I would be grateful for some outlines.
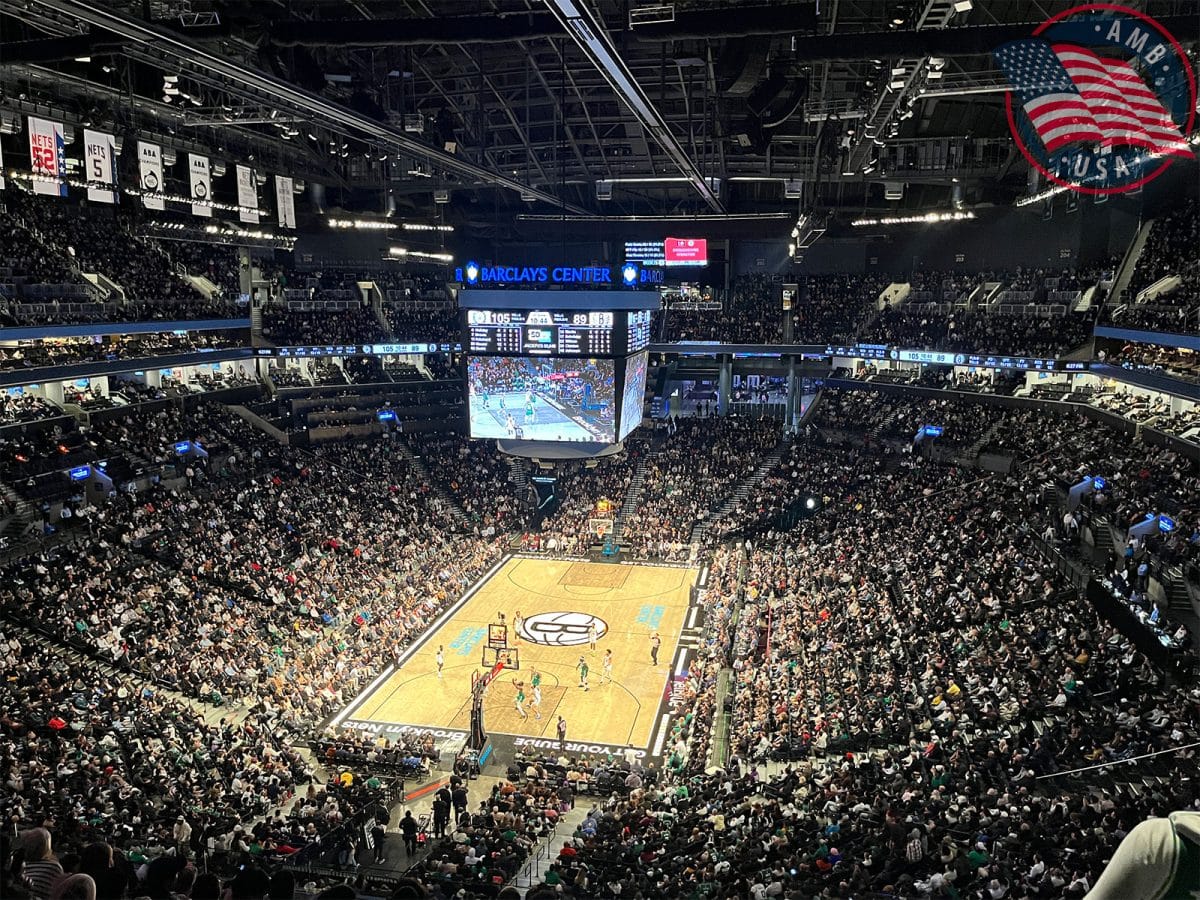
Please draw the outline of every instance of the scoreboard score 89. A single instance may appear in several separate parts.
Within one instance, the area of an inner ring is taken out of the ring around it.
[[[469,353],[483,354],[549,356],[575,356],[588,358],[623,353],[627,343],[625,329],[617,329],[618,317],[612,310],[579,310],[571,311],[466,309]]]

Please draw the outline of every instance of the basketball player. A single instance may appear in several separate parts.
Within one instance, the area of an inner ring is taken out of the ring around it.
[[[540,682],[532,684],[532,697],[530,703],[535,715],[535,719],[539,720],[542,718],[540,711],[542,698]]]
[[[607,649],[602,661],[603,669],[603,678],[605,683],[612,683],[613,660],[612,649]]]
[[[442,679],[443,675],[444,661],[444,653],[443,646],[439,645],[435,656],[437,669],[437,675],[438,679]]]
[[[598,637],[596,625],[594,619],[589,623],[588,630],[589,649],[591,653],[596,651],[597,637]]]
[[[661,639],[657,631],[652,633],[650,640],[650,651],[653,668],[658,666],[658,655],[661,644]]]
[[[519,642],[521,631],[524,619],[521,613],[518,609],[514,614],[513,621],[513,627],[514,643]]]
[[[510,413],[506,413],[505,427],[506,431],[506,435],[510,438],[516,438],[516,425],[515,421]]]
[[[523,688],[523,683],[517,682],[517,692],[514,701],[514,706],[522,719],[527,719],[527,714],[524,709],[524,705],[526,698]]]
[[[578,662],[577,667],[580,677],[579,687],[587,691],[589,690],[588,681],[589,666],[585,656],[581,655]]]

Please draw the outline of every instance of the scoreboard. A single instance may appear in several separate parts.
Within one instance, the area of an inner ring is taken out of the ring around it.
[[[625,338],[624,329],[617,329],[617,313],[610,310],[584,310],[574,311],[466,309],[467,352],[481,354],[595,358],[624,353]]]
[[[651,338],[652,324],[652,310],[636,310],[628,313],[628,343],[626,352],[633,353],[647,348]]]

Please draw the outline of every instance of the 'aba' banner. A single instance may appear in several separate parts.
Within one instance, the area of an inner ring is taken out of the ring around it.
[[[293,179],[287,176],[275,175],[275,182],[278,222],[281,227],[295,229],[296,225],[294,199]]]
[[[259,218],[256,175],[253,170],[246,166],[236,165],[239,214],[240,221],[244,223],[259,223]]]
[[[161,146],[139,140],[138,144],[139,162],[139,177],[143,203],[146,209],[164,210],[163,191],[163,170]]]
[[[42,119],[31,116],[28,119],[30,153],[34,192],[39,194],[63,196],[67,196],[65,148],[65,141],[62,123]]]
[[[212,213],[211,198],[211,186],[208,157],[199,154],[189,153],[189,169],[191,197],[193,201],[191,205],[192,214],[198,216],[211,217]]]
[[[118,199],[115,189],[117,178],[115,158],[115,144],[113,135],[85,128],[84,132],[85,154],[85,167],[88,199],[93,202],[116,203]]]

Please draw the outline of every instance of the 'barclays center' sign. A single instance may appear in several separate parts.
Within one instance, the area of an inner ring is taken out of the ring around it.
[[[618,269],[608,266],[529,266],[481,265],[472,261],[454,271],[457,282],[470,286],[497,285],[622,285],[628,287],[663,283],[663,274],[661,270],[642,267],[627,262]]]

